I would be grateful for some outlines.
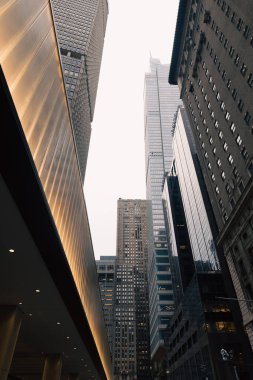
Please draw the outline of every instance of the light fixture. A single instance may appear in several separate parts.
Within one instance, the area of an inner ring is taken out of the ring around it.
[[[29,316],[32,317],[32,313],[30,313]]]
[[[68,337],[67,335],[66,339],[70,339],[69,335]]]
[[[60,325],[62,323],[58,322],[57,321],[57,325]]]
[[[10,254],[11,253],[14,253],[16,251],[13,249],[9,249]]]
[[[40,293],[40,290],[38,289],[35,290],[36,293]]]
[[[72,348],[75,350],[78,348],[76,347]]]
[[[19,302],[19,305],[22,305],[22,302]]]

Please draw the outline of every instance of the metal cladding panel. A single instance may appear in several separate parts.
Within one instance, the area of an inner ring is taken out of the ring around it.
[[[32,156],[63,247],[85,312],[107,377],[112,379],[108,345],[104,326],[96,268],[79,168],[70,117],[63,80],[52,15],[49,0],[16,1],[10,0],[0,0],[0,63],[6,79]]]

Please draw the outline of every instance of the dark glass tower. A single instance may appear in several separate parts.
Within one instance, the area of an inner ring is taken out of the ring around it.
[[[84,181],[91,131],[91,123],[93,119],[96,96],[102,55],[108,10],[107,0],[52,0],[52,5],[58,41],[60,49],[65,81],[65,85],[69,101],[80,168],[82,179]]]

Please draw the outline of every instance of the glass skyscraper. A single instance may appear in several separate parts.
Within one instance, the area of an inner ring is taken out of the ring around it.
[[[91,123],[93,119],[96,96],[102,55],[108,10],[107,0],[52,0],[52,5],[58,41],[60,49],[61,57],[64,73],[65,85],[70,106],[75,139],[82,179],[84,179],[91,132]]]
[[[168,247],[162,201],[162,195],[165,173],[169,171],[172,161],[172,128],[175,115],[177,108],[180,103],[178,87],[168,84],[169,65],[165,64],[161,64],[159,60],[150,58],[150,72],[145,74],[145,88],[144,92],[145,112],[145,147],[146,169],[146,190],[147,200],[150,200],[152,215],[152,239],[151,243],[152,247],[148,262],[149,282],[150,319],[151,341],[151,356],[153,360],[160,347],[163,347],[164,341],[164,332],[170,317],[173,313],[174,309],[174,305]]]

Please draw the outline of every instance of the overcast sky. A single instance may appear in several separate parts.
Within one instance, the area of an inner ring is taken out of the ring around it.
[[[149,57],[159,58],[162,63],[170,63],[178,6],[178,0],[109,0],[109,13],[95,111],[84,189],[86,200],[95,255],[96,259],[101,255],[116,255],[116,216],[118,198],[138,198],[145,199],[144,130],[143,111],[143,99],[144,75],[149,69]]]

